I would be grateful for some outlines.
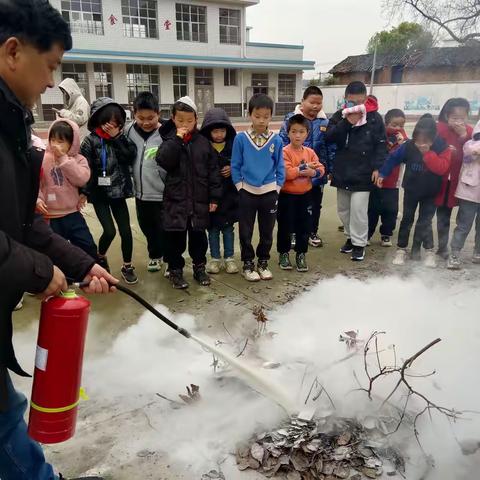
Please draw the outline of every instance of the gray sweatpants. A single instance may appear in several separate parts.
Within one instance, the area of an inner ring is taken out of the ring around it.
[[[366,247],[368,238],[368,209],[370,192],[354,192],[338,188],[337,191],[337,207],[338,215],[343,224],[345,235],[350,238],[354,246]]]

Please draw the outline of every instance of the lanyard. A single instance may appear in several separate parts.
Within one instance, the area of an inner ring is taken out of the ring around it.
[[[101,139],[101,157],[102,167],[103,177],[106,177],[107,169],[107,151],[106,146],[104,142],[104,139]]]

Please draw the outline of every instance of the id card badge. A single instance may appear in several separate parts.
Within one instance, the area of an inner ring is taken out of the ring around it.
[[[55,202],[56,200],[56,194],[54,193],[49,193],[47,196],[47,201],[50,202]]]
[[[108,187],[111,186],[111,178],[106,176],[102,176],[104,177],[98,177],[98,186],[104,187]]]

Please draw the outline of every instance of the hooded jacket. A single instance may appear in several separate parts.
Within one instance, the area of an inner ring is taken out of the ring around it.
[[[0,77],[0,163],[1,167],[0,184],[0,371],[0,411],[6,407],[6,374],[7,368],[20,375],[26,375],[16,360],[12,340],[13,327],[12,322],[12,312],[24,292],[40,293],[46,289],[53,277],[53,264],[57,265],[67,276],[77,281],[82,281],[95,262],[82,251],[51,231],[48,225],[41,217],[34,214],[36,201],[38,196],[40,171],[43,155],[43,150],[30,146],[30,137],[31,114],[23,107],[4,81]]]
[[[325,185],[328,181],[328,175],[332,171],[336,148],[335,143],[326,143],[326,133],[329,122],[326,115],[323,110],[317,114],[317,118],[312,120],[308,119],[310,126],[309,133],[303,146],[313,149],[317,155],[320,161],[325,166],[325,175],[316,177],[312,179],[312,186]],[[287,114],[285,118],[279,134],[285,147],[291,142],[288,136],[288,122],[293,115],[303,114],[300,103],[296,107],[294,112]]]
[[[465,143],[463,150],[463,163],[459,178],[457,190],[455,194],[456,198],[469,201],[480,204],[480,120],[473,130],[473,139]]]
[[[92,103],[91,116],[88,122],[88,127],[91,132],[84,140],[80,148],[81,153],[88,161],[91,172],[90,180],[85,189],[85,193],[91,202],[130,198],[134,195],[130,169],[137,155],[136,145],[121,132],[117,137],[106,139],[101,137],[94,131],[98,127],[96,119],[99,112],[108,105],[112,104],[116,105],[121,109],[124,120],[127,118],[124,109],[110,98],[102,97]],[[105,166],[105,176],[110,178],[110,186],[99,186],[99,177],[103,176]]]
[[[136,146],[137,152],[136,157],[133,163],[133,177],[135,197],[139,200],[144,201],[151,201],[162,202],[164,194],[166,171],[159,167],[156,161],[156,156],[159,148],[163,141],[159,129],[154,130],[146,140],[139,134],[135,128],[135,123],[133,123],[125,129],[127,138],[133,142]]]
[[[46,203],[48,211],[46,218],[59,218],[78,211],[79,195],[79,188],[84,187],[90,178],[90,169],[87,161],[85,157],[79,154],[80,146],[80,142],[79,127],[72,121],[65,119],[61,119],[54,122],[50,128],[50,131],[54,125],[60,122],[65,122],[69,124],[73,131],[73,142],[68,153],[56,160],[49,144],[47,147],[42,166],[43,173],[40,184],[39,198]]]
[[[59,88],[67,95],[67,103],[64,108],[57,114],[61,118],[68,119],[76,123],[80,129],[80,142],[88,135],[87,123],[90,115],[90,106],[87,100],[86,100],[77,84],[72,78],[67,78],[59,84]]]
[[[221,108],[212,108],[206,114],[200,132],[203,135],[211,142],[211,131],[215,128],[225,128],[227,132],[224,149],[220,152],[214,150],[218,161],[219,170],[231,165],[231,161],[233,142],[236,135],[236,132],[225,110]],[[227,224],[231,225],[239,221],[239,195],[231,177],[226,178],[222,176],[222,194],[218,208],[215,213],[210,214],[211,227],[216,227],[221,228]]]
[[[222,196],[222,183],[218,165],[218,159],[209,141],[195,129],[186,141],[176,135],[176,127],[171,119],[161,127],[160,132],[164,141],[158,150],[156,159],[160,167],[167,172],[164,195],[164,230],[169,231],[182,231],[187,230],[189,218],[194,231],[204,230],[208,228],[210,223],[209,212],[209,203],[219,204]]]

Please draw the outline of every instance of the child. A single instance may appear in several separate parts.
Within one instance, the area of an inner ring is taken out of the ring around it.
[[[368,211],[369,197],[378,176],[378,170],[383,164],[387,154],[385,128],[382,117],[371,106],[376,100],[369,98],[370,110],[366,115],[366,123],[360,126],[356,126],[364,116],[362,112],[348,114],[343,119],[343,109],[336,112],[330,120],[326,135],[327,142],[334,142],[337,148],[333,169],[331,186],[337,187],[337,204],[338,214],[344,226],[344,232],[347,238],[346,242],[340,251],[344,253],[351,253],[351,261],[363,261],[365,256],[365,249],[368,239]],[[359,81],[353,81],[347,87],[345,93],[347,108],[364,104],[367,100],[367,92],[365,84]]]
[[[164,184],[166,172],[158,166],[155,159],[159,147],[162,143],[162,138],[159,132],[159,102],[151,92],[142,92],[135,98],[133,105],[135,122],[126,129],[126,136],[137,146],[137,154],[133,164],[133,179],[138,223],[147,240],[147,246],[149,257],[147,268],[148,272],[157,272],[161,270],[165,251],[165,243],[162,223]]]
[[[137,154],[135,144],[126,138],[122,132],[126,119],[126,114],[123,108],[109,97],[102,97],[93,102],[88,127],[90,134],[84,140],[81,147],[81,152],[88,160],[91,171],[91,177],[86,189],[87,198],[93,204],[97,217],[103,228],[103,232],[99,242],[99,263],[108,269],[107,252],[116,234],[114,218],[120,232],[123,261],[121,272],[124,281],[128,284],[135,284],[138,280],[132,261],[133,241],[129,214],[126,199],[133,196],[130,168]]]
[[[387,161],[380,171],[378,186],[382,187],[384,179],[388,177],[396,166],[405,163],[405,172],[403,181],[404,195],[403,217],[400,226],[398,238],[398,249],[393,261],[393,265],[404,265],[407,254],[407,250],[411,228],[413,224],[417,207],[419,208],[419,215],[416,223],[411,254],[412,259],[419,260],[422,244],[426,251],[425,266],[433,268],[436,266],[433,242],[432,220],[435,213],[435,198],[440,190],[442,181],[442,177],[449,168],[451,152],[444,140],[437,136],[437,131],[435,122],[431,116],[425,115],[416,124],[411,140],[404,143],[388,157]]]
[[[458,204],[455,194],[458,185],[458,181],[463,159],[463,146],[472,137],[472,127],[467,124],[470,107],[468,100],[461,98],[451,98],[444,105],[439,115],[438,122],[438,134],[450,147],[452,151],[452,156],[450,169],[445,174],[442,183],[442,187],[436,199],[437,213],[438,248],[437,253],[441,258],[448,259],[448,247],[452,209]]]
[[[279,255],[279,265],[282,270],[291,270],[292,266],[289,256],[289,252],[292,247],[291,242],[291,234],[295,232],[296,269],[300,272],[308,272],[308,267],[306,261],[311,222],[311,200],[312,178],[324,176],[325,169],[312,149],[303,146],[309,132],[310,123],[301,113],[291,117],[288,121],[287,131],[290,139],[290,144],[283,148],[283,155],[285,163],[286,179],[279,196],[278,205],[278,214],[277,247]]]
[[[381,243],[383,247],[391,247],[392,243],[391,238],[395,229],[398,215],[399,203],[399,181],[401,166],[397,165],[393,170],[391,174],[383,180],[383,184],[382,189],[374,188],[370,194],[368,214],[369,218],[369,242],[374,233],[381,218],[380,235],[381,233]],[[387,148],[389,153],[393,153],[397,149],[408,139],[407,135],[404,129],[405,123],[405,115],[403,111],[398,109],[392,109],[386,113],[385,119],[387,138]]]
[[[236,133],[225,110],[221,108],[212,108],[206,114],[200,131],[211,143],[218,156],[218,163],[222,179],[222,185],[223,191],[219,206],[216,212],[210,214],[209,240],[211,260],[207,266],[207,272],[213,274],[219,273],[221,267],[220,232],[223,236],[225,268],[227,273],[232,274],[238,273],[238,268],[234,259],[234,226],[238,219],[238,193],[232,181],[231,174],[231,160],[233,143]]]
[[[71,120],[63,119],[55,121],[51,126],[48,135],[48,146],[45,153],[42,165],[42,174],[37,204],[37,209],[50,223],[52,230],[89,254],[93,259],[97,260],[97,248],[84,218],[80,212],[80,199],[79,188],[84,187],[90,178],[90,170],[87,159],[79,154],[80,146],[79,126]]]
[[[459,210],[456,221],[457,225],[454,232],[451,244],[451,254],[449,258],[448,265],[448,269],[459,269],[461,265],[459,255],[475,221],[476,233],[474,246],[473,263],[480,264],[480,120],[476,125],[473,131],[473,139],[464,144],[464,150],[463,164],[455,197],[459,200]]]
[[[166,240],[169,277],[173,287],[177,289],[184,289],[189,287],[183,276],[184,261],[183,254],[186,249],[188,234],[188,250],[193,262],[194,279],[202,286],[210,286],[210,279],[205,270],[208,243],[205,231],[209,225],[209,214],[216,211],[222,192],[222,186],[217,157],[210,143],[197,129],[197,107],[190,97],[181,97],[173,106],[171,119],[162,126],[161,132],[164,140],[157,153],[157,163],[167,172],[164,195],[164,227]]]
[[[329,121],[323,110],[323,92],[316,86],[309,86],[304,92],[301,104],[296,107],[295,111],[287,114],[279,134],[285,147],[290,143],[288,132],[288,122],[290,118],[298,114],[302,114],[309,122],[308,135],[303,146],[313,149],[326,170],[326,174],[322,176],[317,176],[312,179],[312,189],[310,193],[312,204],[311,226],[309,238],[309,244],[314,247],[323,247],[323,242],[321,238],[318,234],[319,223],[322,206],[323,196],[325,184],[328,182],[328,175],[332,169],[332,165],[335,155],[335,144],[326,144],[325,135]]]
[[[268,128],[271,120],[274,104],[273,100],[265,94],[255,94],[249,101],[249,113],[252,125],[247,131],[239,133],[235,138],[232,159],[232,179],[237,189],[240,193],[240,222],[239,226],[240,232],[241,256],[243,264],[243,275],[246,280],[252,282],[261,280],[269,280],[273,278],[272,274],[268,267],[268,262],[273,241],[273,231],[276,218],[278,199],[278,193],[283,185],[285,178],[285,169],[282,151],[283,145],[280,137]],[[257,213],[260,239],[256,252],[258,259],[257,272],[254,265],[255,253],[252,244],[252,237]]]

